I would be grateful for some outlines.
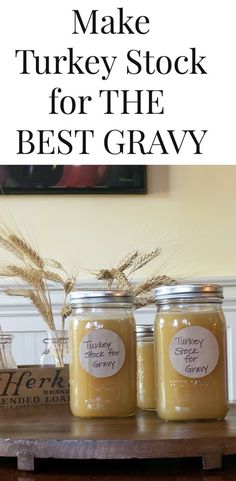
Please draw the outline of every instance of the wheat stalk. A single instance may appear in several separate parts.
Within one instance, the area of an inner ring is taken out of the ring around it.
[[[60,270],[65,274],[68,276],[68,274],[66,270],[64,268],[61,263],[54,259],[50,258],[46,258],[45,260],[44,258],[44,265],[47,266],[51,267],[55,269]]]
[[[137,250],[128,255],[118,263],[118,265],[109,269],[102,269],[94,273],[96,278],[99,280],[105,280],[111,285],[114,279],[118,280],[119,274],[126,270],[130,269],[126,276],[126,280],[132,274],[143,267],[148,263],[155,259],[161,252],[159,248],[154,248],[151,252],[147,253],[142,253]],[[125,284],[125,279],[122,277],[123,281],[121,284]]]
[[[63,286],[66,296],[74,289],[76,282],[77,278],[73,276],[67,279],[67,280],[63,282]]]
[[[155,303],[155,299],[154,296],[150,295],[148,296],[143,296],[145,297],[138,296],[140,297],[134,297],[134,303],[135,309],[137,309],[145,306],[150,304],[154,304]]]
[[[118,269],[112,269],[113,279],[117,281],[118,286],[120,289],[129,290],[131,287],[130,283],[125,274]]]
[[[67,303],[67,299],[69,294],[73,289],[75,285],[76,281],[76,276],[73,276],[69,278],[63,283],[63,286],[65,294],[63,306],[61,310],[62,324],[62,330],[66,329],[65,328],[65,321],[68,316],[71,315],[72,311],[72,309]]]
[[[33,249],[27,241],[13,233],[13,234],[10,233],[8,237],[10,243],[15,247],[16,251],[24,256],[29,259],[32,263],[38,267],[38,268],[43,269],[44,265],[44,262],[40,255]]]
[[[0,275],[4,274],[2,275],[9,277],[18,277],[24,281],[36,287],[40,287],[44,289],[44,284],[42,278],[42,271],[40,271],[31,267],[30,268],[17,266],[15,265],[7,265],[5,269]]]
[[[139,255],[139,251],[137,250],[133,252],[132,252],[123,258],[117,266],[116,269],[122,272],[125,270],[126,270],[132,266],[134,262],[137,258]]]
[[[165,285],[169,285],[176,284],[175,280],[165,275],[156,275],[149,278],[141,284],[140,284],[136,287],[133,288],[133,292],[135,296],[148,292],[154,288],[158,286]]]
[[[61,332],[65,331],[65,319],[71,313],[71,309],[67,302],[68,295],[74,287],[78,276],[69,276],[62,264],[54,259],[44,259],[38,253],[21,235],[17,235],[8,229],[0,227],[0,247],[16,256],[19,260],[18,264],[11,264],[1,267],[0,276],[10,278],[15,277],[24,283],[25,287],[13,289],[6,289],[5,293],[10,296],[20,296],[28,299],[39,312],[46,323],[49,330],[56,331],[54,319],[50,292],[49,290],[48,281],[58,284],[64,289],[64,302],[61,310],[62,322]],[[61,366],[63,351],[61,354],[60,348],[55,350]]]
[[[56,330],[56,327],[54,321],[52,310],[51,302],[48,302],[48,300],[40,291],[38,292],[31,291],[29,294],[29,297],[32,302],[42,315],[47,324],[51,330]]]
[[[18,296],[30,299],[33,304],[37,309],[40,313],[50,329],[55,330],[55,326],[52,312],[50,306],[49,306],[47,301],[44,296],[40,292],[36,292],[30,289],[17,289],[9,288],[5,290],[5,293],[10,296]]]
[[[66,304],[62,307],[61,312],[62,318],[66,319],[70,314],[71,316],[72,311],[72,307],[70,305]]]
[[[12,296],[16,296],[25,297],[25,298],[29,297],[29,294],[30,290],[25,288],[26,289],[20,288],[8,288],[4,291],[7,295]]]
[[[93,273],[98,280],[103,280],[107,282],[107,288],[111,289],[114,281],[116,281],[116,287],[122,289],[131,291],[134,296],[134,302],[135,308],[141,307],[154,302],[155,300],[151,292],[153,288],[161,285],[168,284],[168,285],[176,283],[174,279],[165,275],[156,274],[150,277],[140,284],[136,285],[132,285],[130,278],[134,273],[155,259],[161,254],[161,250],[157,247],[151,251],[143,253],[136,250],[125,257],[114,267],[107,269],[102,269]],[[128,271],[125,274],[124,271]]]
[[[4,248],[5,249],[16,256],[20,259],[23,260],[23,254],[22,256],[21,252],[16,251],[15,247],[5,238],[1,235],[0,236],[0,247]]]
[[[23,237],[12,232],[6,228],[0,228],[0,247],[17,256],[21,260],[22,265],[8,265],[2,268],[0,272],[0,276],[9,277],[17,277],[31,288],[10,290],[8,288],[5,292],[9,295],[20,295],[29,299],[39,311],[51,330],[55,328],[53,317],[52,307],[50,294],[47,281],[57,283],[63,287],[65,294],[63,308],[66,304],[67,297],[75,285],[76,279],[75,275],[64,280],[65,275],[60,274],[62,273],[68,275],[60,262],[53,259],[48,259],[44,260],[38,253]],[[63,311],[62,321],[64,326],[64,324],[68,309]],[[46,268],[47,265],[62,272],[60,273]]]
[[[109,270],[107,269],[103,269],[96,273],[95,275],[98,280],[103,280],[107,282],[107,288],[111,290],[113,282],[115,281],[117,282],[117,286],[122,289],[128,289],[130,288],[130,284],[126,276],[123,272],[123,271],[117,268],[113,268]]]
[[[133,264],[132,268],[129,273],[129,275],[130,275],[140,269],[160,255],[161,251],[159,248],[156,248],[151,251],[152,252],[146,253],[140,253]]]
[[[63,286],[64,282],[64,281],[62,277],[58,274],[51,271],[45,270],[43,270],[43,273],[46,279],[55,283],[62,284]]]
[[[37,294],[33,291],[29,289],[12,289],[10,288],[5,290],[5,293],[10,296],[20,296],[29,299],[37,309],[40,313],[50,329],[55,330],[55,326],[52,313],[51,310],[47,304],[44,299],[41,298],[40,294]]]
[[[54,259],[50,258],[46,258],[44,261],[45,265],[49,266],[53,268],[63,270],[63,268],[60,262],[59,262]]]
[[[95,270],[94,274],[95,276],[98,280],[113,281],[114,277],[113,278],[112,268],[111,270],[107,269],[102,269],[96,272]]]

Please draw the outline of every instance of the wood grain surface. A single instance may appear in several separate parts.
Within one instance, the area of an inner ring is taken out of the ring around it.
[[[195,457],[202,457],[204,468],[208,469],[220,467],[222,455],[236,454],[236,405],[232,405],[225,420],[218,422],[175,422],[167,423],[160,420],[154,412],[138,412],[135,417],[116,419],[80,419],[73,416],[68,406],[58,406],[30,408],[25,408],[9,411],[0,411],[0,457],[17,457],[19,469],[34,470],[34,458],[77,459],[83,460],[90,459],[104,460],[115,459],[149,459]]]

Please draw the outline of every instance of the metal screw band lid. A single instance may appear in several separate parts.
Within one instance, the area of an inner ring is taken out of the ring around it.
[[[169,302],[179,302],[180,300],[183,302],[194,302],[197,300],[203,302],[222,302],[223,298],[223,287],[215,284],[180,284],[178,285],[162,286],[154,289],[154,294],[157,304],[161,304]]]
[[[133,305],[133,296],[131,292],[123,290],[91,290],[82,290],[72,291],[69,298],[70,303],[72,307],[78,307],[88,305],[86,306],[91,306],[95,304],[128,304]]]
[[[154,331],[154,326],[152,325],[141,324],[137,324],[135,330],[137,339],[145,339],[149,338],[153,339]]]

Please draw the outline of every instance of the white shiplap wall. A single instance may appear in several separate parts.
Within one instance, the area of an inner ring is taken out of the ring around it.
[[[3,331],[14,333],[13,352],[16,361],[18,365],[31,364],[38,364],[43,350],[43,340],[46,336],[47,326],[33,307],[26,299],[6,296],[4,293],[5,288],[10,286],[7,284],[1,283],[0,288],[0,324]],[[236,400],[236,277],[234,278],[218,278],[200,279],[199,282],[207,282],[216,283],[223,285],[225,298],[223,306],[226,318],[227,324],[228,358],[228,373],[229,395],[229,400]],[[51,294],[57,327],[59,328],[60,324],[60,318],[59,313],[63,297],[62,290],[51,286]],[[138,323],[148,323],[152,321],[155,315],[155,307],[150,306],[142,309],[136,312],[135,316]],[[95,286],[85,282],[84,287]]]

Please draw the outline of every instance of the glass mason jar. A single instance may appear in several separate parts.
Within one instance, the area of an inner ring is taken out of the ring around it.
[[[18,368],[12,354],[12,347],[13,335],[8,333],[0,333],[0,369],[14,369]]]
[[[137,407],[144,409],[156,409],[154,382],[154,344],[153,325],[140,325],[136,325],[137,356]]]
[[[48,337],[43,340],[45,345],[44,350],[40,358],[40,365],[43,367],[49,366],[53,366],[57,368],[63,367],[67,364],[69,364],[69,342],[68,335],[66,331],[59,331],[55,330],[55,331],[52,330],[48,332]]]
[[[157,406],[158,416],[163,419],[176,421],[212,419],[219,420],[224,418],[227,412],[226,336],[226,328],[224,315],[221,307],[223,296],[222,287],[215,285],[191,284],[187,285],[165,286],[154,289],[157,306],[157,313],[155,321],[155,378],[157,385]]]
[[[131,293],[119,290],[87,291],[73,291],[70,296],[70,302],[73,309],[70,328],[70,344],[71,354],[69,374],[70,382],[70,403],[73,414],[80,417],[102,417],[129,416],[134,414],[136,407],[136,358],[135,325],[132,309],[133,305],[133,298]]]

